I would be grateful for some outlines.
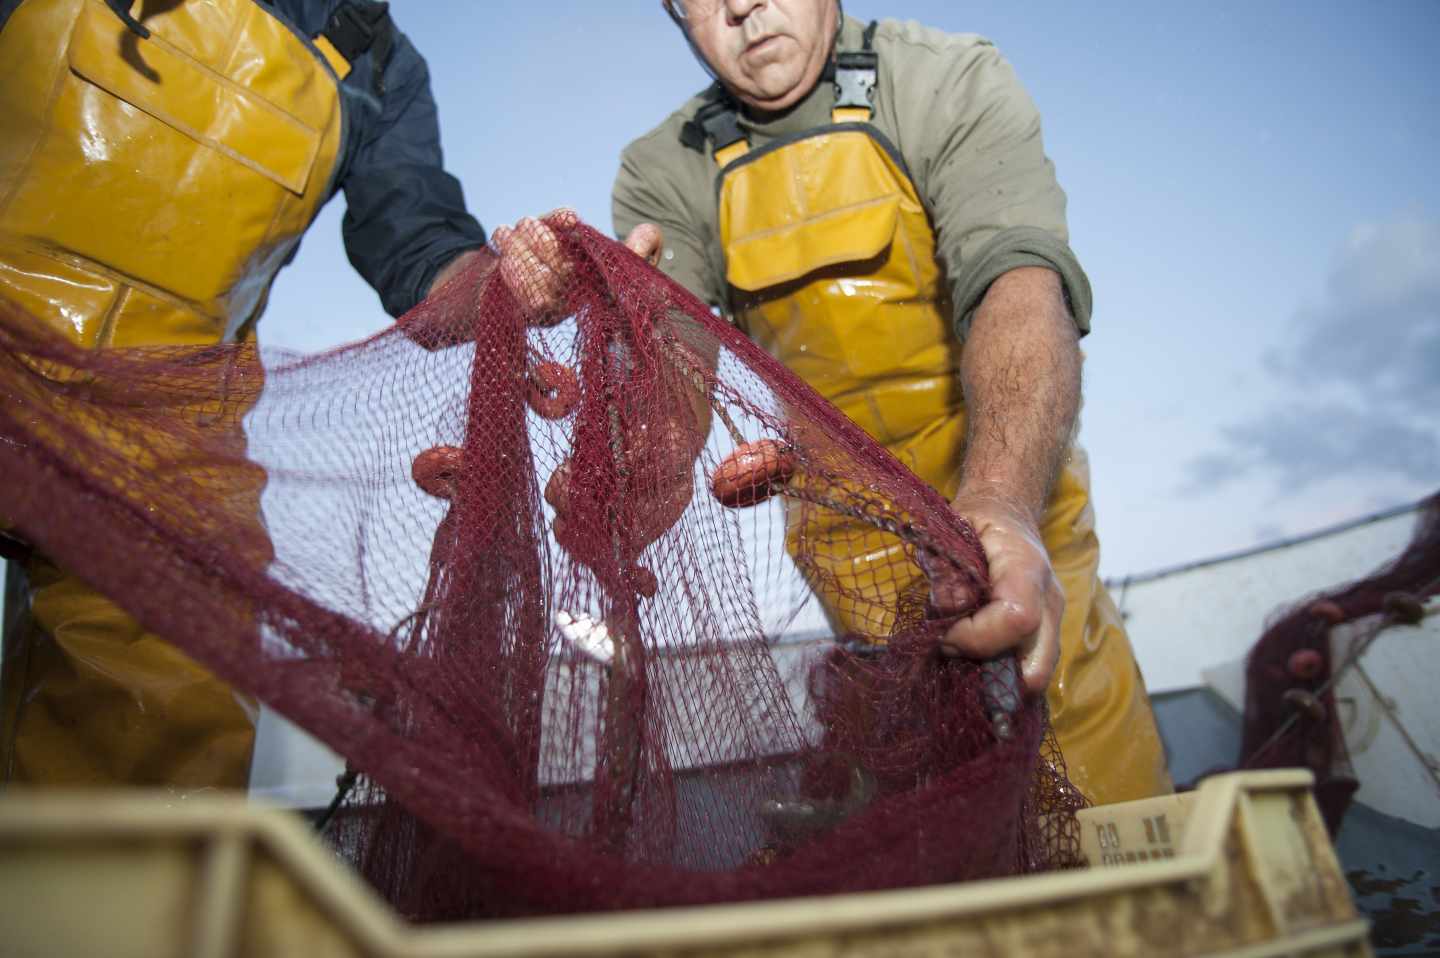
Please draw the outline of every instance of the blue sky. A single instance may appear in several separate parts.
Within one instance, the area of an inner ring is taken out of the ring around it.
[[[1086,395],[1081,438],[1090,453],[1106,575],[1134,573],[1241,548],[1409,500],[1440,488],[1440,176],[1440,1],[1215,3],[1179,5],[848,0],[846,11],[861,18],[894,17],[990,36],[1013,63],[1043,112],[1047,147],[1070,198],[1072,241],[1096,288],[1094,331],[1086,341]],[[464,183],[468,202],[487,228],[566,204],[608,231],[610,186],[622,145],[657,122],[706,79],[655,1],[501,4],[486,0],[395,0],[393,15],[430,62],[449,169]],[[261,336],[269,343],[308,351],[360,338],[389,322],[372,291],[349,269],[338,235],[343,196],[323,213],[274,291]]]

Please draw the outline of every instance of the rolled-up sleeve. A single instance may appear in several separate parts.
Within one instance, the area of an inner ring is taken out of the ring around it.
[[[342,227],[346,252],[354,268],[377,290],[387,312],[397,317],[422,300],[437,272],[460,252],[484,246],[487,237],[479,222],[467,211],[460,182],[444,170],[437,111],[424,59],[403,34],[397,34],[376,114],[369,117],[348,161],[341,184],[348,204]],[[346,83],[365,82],[359,69]],[[366,90],[367,105],[374,107],[374,95]]]
[[[1073,318],[1082,334],[1089,330],[1092,296],[1089,281],[1068,243],[1065,196],[1056,179],[1054,168],[1044,151],[1039,113],[1009,64],[988,41],[973,36],[949,38],[942,48],[931,48],[913,61],[911,83],[929,94],[896,105],[902,112],[923,104],[924,116],[914,116],[912,129],[922,130],[919,154],[923,158],[917,179],[936,229],[938,254],[945,262],[957,333],[963,340],[976,309],[994,280],[1009,270],[1025,266],[1050,267],[1060,275]],[[939,68],[931,56],[944,60]]]

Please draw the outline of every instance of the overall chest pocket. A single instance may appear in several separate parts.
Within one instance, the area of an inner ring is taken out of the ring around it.
[[[724,172],[719,205],[728,281],[738,317],[755,339],[832,400],[885,379],[937,371],[950,365],[947,326],[936,310],[936,270],[928,222],[907,176],[886,147],[860,127],[839,126],[776,147],[768,146],[735,162]]]
[[[67,51],[68,70],[62,76],[44,134],[7,209],[7,229],[202,305],[220,299],[238,284],[269,239],[282,208],[299,202],[309,187],[323,134],[272,102],[166,41],[158,31],[138,41],[102,3],[87,0],[76,19]]]

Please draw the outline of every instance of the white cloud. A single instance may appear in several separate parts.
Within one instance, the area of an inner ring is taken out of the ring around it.
[[[1398,411],[1433,409],[1440,397],[1440,221],[1413,215],[1384,224],[1366,224],[1354,230],[1331,270],[1323,299],[1299,312],[1293,325],[1296,348],[1267,357],[1270,365],[1294,384],[1320,389],[1351,388],[1362,405],[1394,404]]]
[[[1338,253],[1320,297],[1298,311],[1290,326],[1291,345],[1267,353],[1263,361],[1279,388],[1280,398],[1247,419],[1224,426],[1219,445],[1188,463],[1186,491],[1217,487],[1244,475],[1271,477],[1278,487],[1293,491],[1323,480],[1348,477],[1359,483],[1398,479],[1418,493],[1440,485],[1440,220],[1413,213],[1387,222],[1358,226]]]

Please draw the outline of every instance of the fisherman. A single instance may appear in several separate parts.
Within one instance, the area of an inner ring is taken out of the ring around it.
[[[425,62],[380,3],[369,0],[150,0],[0,0],[0,61],[6,65],[0,117],[0,294],[82,346],[199,345],[252,340],[272,282],[321,208],[338,190],[345,193],[344,241],[350,260],[395,317],[404,313],[480,254],[487,235],[465,206],[460,184],[443,169],[436,108]],[[175,648],[147,631],[117,606],[41,556],[31,555],[7,617],[0,739],[0,781],[56,785],[152,784],[182,787],[246,785],[254,737],[255,707]],[[256,515],[264,476],[232,477],[225,491]],[[523,247],[535,221],[524,221],[506,239]]]
[[[1136,799],[1171,791],[1161,743],[1121,617],[1098,577],[1098,548],[1084,453],[1074,441],[1080,397],[1080,338],[1090,328],[1091,287],[1067,240],[1063,194],[1043,150],[1038,113],[1008,64],[988,40],[888,20],[868,25],[843,15],[838,0],[662,0],[662,4],[715,82],[625,149],[613,193],[614,228],[673,278],[725,314],[948,498],[980,534],[994,586],[991,602],[947,631],[942,649],[983,659],[1018,649],[1026,688],[1045,695],[1071,780],[1096,804]],[[861,577],[872,552],[859,549],[850,574]]]

